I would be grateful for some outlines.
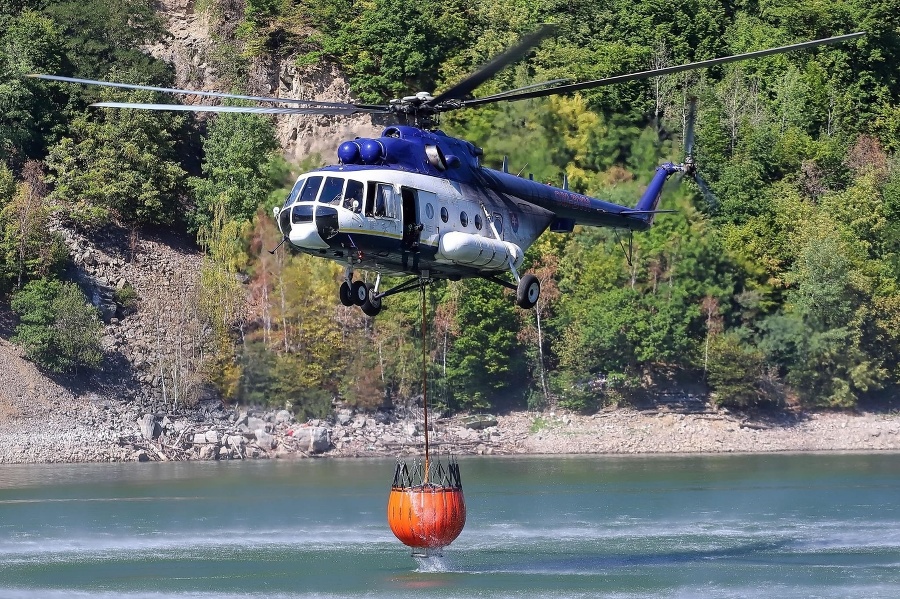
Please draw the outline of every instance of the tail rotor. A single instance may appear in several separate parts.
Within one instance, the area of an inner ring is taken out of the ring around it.
[[[711,209],[715,209],[719,202],[699,173],[697,167],[693,154],[695,137],[695,124],[697,100],[696,95],[689,98],[689,104],[684,136],[685,152],[684,164],[682,165],[684,174],[691,178],[697,185]]]

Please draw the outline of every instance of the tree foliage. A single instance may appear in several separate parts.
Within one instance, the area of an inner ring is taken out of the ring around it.
[[[201,227],[209,222],[216,206],[221,206],[229,218],[241,221],[250,220],[261,203],[267,199],[270,191],[281,184],[281,173],[274,165],[278,160],[275,151],[277,147],[272,121],[254,114],[235,114],[225,113],[217,116],[208,126],[207,134],[203,141],[204,158],[202,165],[203,176],[190,178],[190,185],[194,193],[195,203],[191,219],[193,227]]]
[[[41,225],[57,211],[90,229],[114,220],[133,226],[161,224],[198,231],[207,256],[199,298],[214,339],[207,375],[230,399],[284,406],[310,417],[326,414],[334,397],[366,409],[422,393],[421,356],[434,383],[429,395],[445,409],[475,410],[530,403],[590,410],[682,372],[706,382],[723,405],[747,408],[795,397],[806,407],[847,408],[894,393],[900,385],[900,90],[895,71],[900,54],[900,13],[890,1],[724,3],[698,0],[683,3],[513,0],[505,3],[247,0],[226,53],[244,66],[252,58],[292,56],[299,67],[328,60],[344,68],[356,99],[379,102],[421,90],[441,92],[543,22],[557,23],[557,35],[474,92],[481,96],[556,77],[581,81],[865,29],[867,36],[852,42],[535,101],[503,103],[446,115],[441,127],[484,148],[484,164],[497,167],[506,155],[512,171],[557,185],[566,176],[573,190],[632,206],[661,161],[681,161],[688,98],[699,97],[695,158],[717,201],[710,206],[687,180],[665,187],[662,207],[677,210],[631,240],[616,231],[578,228],[572,235],[544,236],[527,257],[541,275],[547,301],[534,312],[516,313],[507,294],[482,280],[437,284],[427,292],[430,334],[422,347],[418,296],[393,296],[377,320],[337,304],[338,265],[290,253],[268,254],[279,238],[263,205],[284,182],[272,122],[259,115],[221,115],[207,121],[200,167],[188,169],[184,149],[192,144],[196,124],[163,114],[84,108],[94,98],[153,100],[154,94],[107,92],[22,78],[33,70],[166,85],[172,72],[140,49],[162,39],[160,22],[147,2],[10,0],[0,5],[0,212],[0,276],[4,290],[46,283],[60,262]],[[39,329],[28,330],[29,347],[41,347]]]
[[[54,186],[49,198],[75,223],[88,229],[101,227],[113,221],[131,225],[171,224],[179,212],[185,173],[177,158],[174,134],[182,124],[181,119],[168,113],[127,109],[111,109],[80,114],[71,121],[69,133],[51,148],[46,159],[50,174],[47,181]],[[153,95],[147,92],[132,92],[126,96],[129,101],[152,101]],[[113,93],[109,93],[109,97],[119,97]]]
[[[20,318],[13,340],[24,348],[26,356],[42,367],[57,373],[70,373],[82,368],[97,368],[102,360],[100,341],[102,325],[96,310],[86,302],[85,296],[75,283],[65,283],[51,279],[39,279],[30,282],[12,297],[11,307]]]

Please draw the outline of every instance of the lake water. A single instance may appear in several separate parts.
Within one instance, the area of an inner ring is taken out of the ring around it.
[[[96,465],[0,466],[0,598],[311,598],[480,597],[503,598],[639,597],[900,598],[900,454],[860,455],[757,455],[759,456],[466,458],[459,460],[468,508],[467,527],[441,558],[414,559],[387,528],[385,510],[394,464],[392,460],[338,460]]]

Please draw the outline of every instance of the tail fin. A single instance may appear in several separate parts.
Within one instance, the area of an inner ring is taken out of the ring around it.
[[[664,184],[671,175],[684,169],[672,163],[665,163],[658,167],[654,176],[645,192],[638,202],[634,209],[634,213],[648,213],[648,217],[652,222],[653,214],[656,209],[660,200],[662,188]]]

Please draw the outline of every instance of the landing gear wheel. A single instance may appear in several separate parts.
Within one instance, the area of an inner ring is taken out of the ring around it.
[[[529,273],[522,276],[517,286],[516,299],[517,306],[524,309],[530,309],[536,304],[540,296],[540,283],[538,279],[535,275]]]
[[[368,297],[368,290],[366,284],[361,281],[356,281],[352,283],[351,292],[352,299],[354,304],[361,306],[365,303]]]
[[[342,305],[347,306],[351,306],[355,305],[354,299],[352,293],[351,287],[349,283],[345,281],[340,285],[339,292],[339,298]]]
[[[367,286],[367,298],[361,307],[362,311],[367,315],[373,317],[378,315],[382,308],[382,297],[374,298],[375,292],[373,286]]]

